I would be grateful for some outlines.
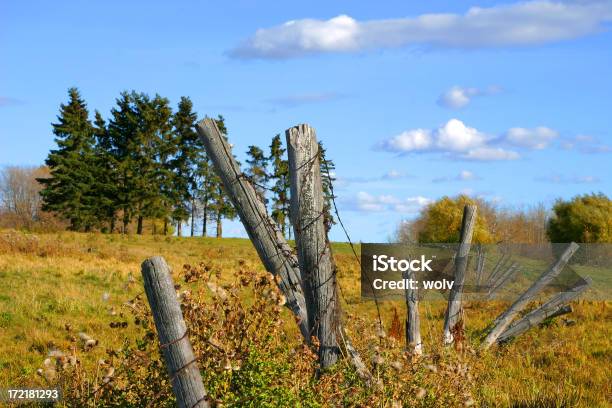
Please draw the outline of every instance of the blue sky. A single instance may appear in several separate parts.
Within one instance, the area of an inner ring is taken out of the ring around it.
[[[0,13],[0,164],[40,165],[54,144],[50,126],[70,86],[78,86],[89,105],[107,116],[119,92],[130,89],[167,96],[175,105],[182,94],[191,97],[200,116],[223,114],[239,159],[250,144],[267,146],[272,136],[304,121],[314,126],[336,164],[338,202],[349,231],[355,240],[386,241],[401,220],[413,218],[424,204],[442,196],[467,192],[496,202],[503,207],[521,207],[595,191],[611,194],[612,127],[611,123],[612,1],[584,0],[580,1],[480,2],[455,1],[307,2],[279,6],[278,2],[250,1],[230,2],[41,2],[2,2]],[[223,228],[231,236],[245,235],[237,222]],[[343,233],[335,227],[331,239],[343,240]]]

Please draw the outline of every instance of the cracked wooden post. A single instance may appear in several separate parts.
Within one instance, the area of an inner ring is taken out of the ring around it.
[[[291,202],[290,213],[294,230],[297,250],[311,333],[319,340],[319,362],[323,369],[333,365],[338,359],[340,352],[338,337],[340,328],[338,295],[336,278],[324,220],[324,199],[320,169],[319,150],[315,130],[307,124],[302,124],[286,130],[290,180]]]
[[[538,293],[554,280],[561,272],[569,260],[577,250],[579,246],[572,242],[568,246],[558,260],[551,265],[505,312],[500,315],[495,321],[495,325],[486,337],[481,346],[483,349],[487,349],[495,343],[499,337],[510,325],[515,317],[527,306],[529,302],[533,300]]]
[[[460,234],[460,241],[455,260],[454,283],[449,295],[448,304],[445,317],[444,328],[444,344],[448,345],[454,342],[452,331],[461,319],[462,309],[462,295],[471,243],[474,229],[476,222],[476,215],[477,209],[476,205],[465,205],[463,213],[462,224]]]
[[[587,289],[592,284],[592,279],[588,277],[581,282],[566,292],[561,292],[554,296],[544,304],[525,315],[523,318],[511,324],[499,337],[497,341],[499,343],[505,342],[520,335],[531,328],[538,325],[548,318],[552,318],[563,314],[570,313],[572,310],[568,303],[572,301]]]
[[[206,393],[190,341],[168,265],[162,257],[157,256],[145,260],[142,264],[142,273],[146,295],[151,308],[157,332],[177,403],[180,408],[209,407]]]
[[[409,350],[412,350],[414,354],[419,356],[423,354],[422,339],[421,340],[420,323],[418,293],[418,289],[413,289],[410,285],[405,291],[405,298],[407,310],[406,322],[406,326],[405,330],[406,334],[406,344]],[[408,279],[415,280],[416,278],[414,271],[408,271],[404,273],[403,278]]]
[[[235,208],[259,256],[267,271],[280,278],[279,288],[287,299],[286,306],[292,311],[295,316],[302,335],[307,342],[311,341],[305,300],[301,284],[298,262],[290,247],[275,222],[267,213],[265,206],[258,197],[256,191],[249,181],[245,178],[231,152],[231,148],[225,137],[219,130],[214,120],[207,118],[197,124],[196,129],[200,138],[204,143],[208,155],[212,160],[216,173],[221,179],[227,194]]]

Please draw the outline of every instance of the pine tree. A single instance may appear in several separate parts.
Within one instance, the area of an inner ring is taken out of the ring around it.
[[[337,197],[333,195],[333,187],[332,183],[335,181],[334,174],[335,166],[334,162],[326,157],[326,151],[321,141],[318,141],[319,149],[320,169],[323,193],[325,202],[324,205],[324,214],[325,225],[328,232],[336,222],[332,214],[333,206],[333,200]]]
[[[280,227],[283,234],[289,238],[290,234],[289,203],[289,168],[288,161],[285,157],[286,150],[283,146],[280,136],[278,134],[271,140],[269,160],[272,166],[270,178],[274,183],[271,189],[273,193],[271,215],[272,217]]]
[[[108,125],[108,133],[111,157],[116,165],[117,179],[117,187],[116,204],[121,213],[123,227],[122,232],[127,234],[129,225],[136,211],[136,203],[137,199],[135,190],[136,176],[139,170],[138,165],[139,150],[138,141],[138,116],[132,95],[127,92],[122,92],[120,96],[116,101],[117,106],[111,110],[112,117]]]
[[[137,221],[137,233],[142,234],[144,220],[148,218],[167,220],[172,210],[173,200],[175,192],[172,185],[173,179],[172,159],[176,153],[176,146],[170,121],[172,113],[168,100],[157,95],[152,99],[145,94],[133,92],[123,92],[117,100],[117,107],[111,110],[112,118],[109,123],[108,132],[111,148],[111,154],[116,164],[117,184],[117,207],[121,209],[123,220],[123,233],[127,232],[128,225],[135,217]]]
[[[247,158],[246,162],[248,166],[246,173],[256,192],[261,201],[266,205],[268,201],[266,197],[267,184],[270,178],[267,170],[269,158],[265,156],[264,152],[259,147],[252,145],[247,152]]]
[[[157,95],[152,99],[145,94],[139,94],[133,93],[139,120],[139,128],[137,134],[140,145],[139,158],[138,156],[139,172],[136,177],[137,197],[137,234],[143,234],[143,221],[148,218],[159,219],[166,219],[170,217],[177,201],[185,194],[181,187],[174,186],[176,173],[173,160],[178,150],[178,144],[171,125],[172,111],[168,99]],[[180,234],[180,221],[179,223],[179,236]]]
[[[114,232],[115,227],[118,204],[116,199],[117,195],[117,165],[112,154],[112,145],[106,123],[99,111],[96,110],[93,131],[96,140],[96,144],[94,149],[96,177],[94,190],[96,194],[100,218],[108,222],[108,230],[110,233]]]
[[[204,151],[204,147],[195,130],[197,119],[196,113],[192,111],[193,107],[192,101],[187,97],[181,97],[177,111],[174,115],[172,121],[178,147],[178,152],[173,162],[173,166],[175,175],[174,188],[179,191],[173,213],[173,218],[180,222],[191,216],[191,237],[195,234],[194,226],[197,207],[195,201],[198,185],[198,171],[199,167],[205,165],[206,157]]]
[[[57,123],[52,124],[55,138],[58,148],[50,151],[45,163],[50,169],[51,177],[38,180],[45,186],[41,192],[43,199],[43,210],[57,212],[69,220],[71,229],[90,231],[97,223],[96,198],[92,186],[96,176],[93,149],[94,142],[93,127],[88,117],[89,115],[86,104],[81,97],[77,88],[70,88],[68,92],[69,96],[69,102],[61,105]]]

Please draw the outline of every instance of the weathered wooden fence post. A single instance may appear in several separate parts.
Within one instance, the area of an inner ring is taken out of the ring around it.
[[[316,336],[319,342],[319,361],[322,368],[327,368],[336,362],[340,353],[338,338],[340,328],[338,295],[336,278],[333,266],[331,248],[328,241],[325,223],[325,206],[321,179],[319,150],[315,130],[307,124],[302,124],[286,130],[290,179],[291,202],[290,213],[295,235],[297,250],[311,333]]]
[[[518,263],[514,262],[510,266],[507,270],[500,275],[494,282],[490,282],[489,289],[486,300],[492,300],[496,292],[500,289],[514,276],[518,273],[519,267]]]
[[[558,293],[541,306],[533,310],[517,321],[513,323],[501,334],[497,340],[498,343],[502,343],[520,335],[531,328],[537,326],[546,319],[572,312],[571,306],[568,304],[586,290],[592,284],[592,279],[588,277],[566,292]]]
[[[207,118],[197,124],[197,131],[206,148],[207,153],[212,160],[216,173],[222,181],[226,192],[237,211],[241,220],[267,271],[280,278],[279,287],[287,299],[286,305],[294,314],[304,339],[309,343],[310,335],[305,300],[300,281],[300,275],[297,259],[273,219],[268,216],[265,206],[258,197],[254,188],[241,171],[231,152],[231,148],[224,135],[222,135],[214,120]]]
[[[159,339],[177,403],[180,408],[210,407],[206,397],[206,393],[189,338],[187,328],[184,321],[168,265],[162,257],[152,257],[142,262],[142,273],[144,281],[144,288],[151,308]]]
[[[455,260],[454,283],[449,295],[448,304],[445,317],[444,328],[444,344],[452,344],[454,340],[452,332],[458,322],[460,321],[462,312],[462,295],[472,238],[474,229],[476,222],[476,213],[477,209],[475,205],[466,205],[464,209],[460,234],[460,241]]]
[[[418,289],[413,289],[410,285],[405,291],[405,299],[407,308],[406,325],[405,331],[406,333],[406,344],[408,348],[412,350],[414,354],[419,356],[423,354],[422,341],[420,329],[419,303],[418,298]],[[403,277],[408,279],[415,280],[415,271],[406,271]]]
[[[572,242],[568,246],[559,259],[550,266],[511,306],[495,320],[494,326],[488,334],[482,344],[482,349],[487,349],[496,342],[498,338],[506,329],[511,324],[513,319],[519,314],[536,295],[558,276],[569,260],[577,250],[579,246]]]

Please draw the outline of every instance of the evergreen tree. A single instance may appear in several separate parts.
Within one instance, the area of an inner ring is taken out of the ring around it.
[[[289,168],[288,161],[285,156],[286,149],[283,147],[280,135],[277,134],[272,140],[270,147],[269,161],[272,166],[270,178],[273,182],[271,190],[273,194],[272,201],[271,216],[280,227],[284,235],[289,238],[290,234],[289,203],[289,191],[290,187],[289,180]]]
[[[259,147],[252,145],[247,152],[248,159],[246,161],[248,168],[246,173],[254,188],[258,196],[263,203],[267,205],[266,191],[268,182],[270,177],[267,170],[269,158],[265,156],[264,152]]]
[[[145,94],[133,92],[123,92],[117,100],[117,106],[111,110],[112,117],[108,126],[108,135],[111,155],[114,162],[117,182],[116,197],[116,207],[122,211],[123,233],[127,232],[128,226],[133,219],[137,220],[137,233],[142,235],[144,219],[165,219],[165,233],[167,229],[167,221],[171,213],[174,199],[172,159],[177,149],[171,123],[172,112],[168,99],[157,95],[152,99]]]
[[[168,99],[157,95],[152,99],[145,94],[132,94],[136,105],[139,124],[137,135],[140,145],[138,161],[139,172],[136,176],[135,184],[137,189],[136,203],[137,215],[137,233],[142,235],[144,219],[151,218],[155,219],[159,218],[164,219],[170,217],[177,202],[185,194],[180,186],[175,185],[176,170],[173,159],[178,152],[178,145],[175,134],[172,130],[172,111]],[[180,222],[178,222],[179,232],[180,236]]]
[[[318,141],[319,149],[320,169],[323,193],[325,202],[324,203],[324,210],[325,214],[324,219],[326,228],[328,232],[336,222],[332,214],[333,208],[333,200],[337,197],[333,195],[332,188],[333,188],[332,184],[335,180],[334,175],[335,166],[334,162],[326,157],[326,151],[321,141]]]
[[[92,188],[96,176],[93,149],[94,140],[93,127],[88,117],[89,115],[86,104],[75,87],[68,90],[69,102],[61,105],[57,123],[52,124],[57,149],[51,150],[46,160],[46,164],[50,170],[51,177],[37,180],[45,186],[41,192],[43,200],[43,210],[57,212],[69,220],[71,229],[90,231],[98,222],[97,217],[95,193]]]
[[[195,130],[197,119],[196,113],[192,111],[193,107],[192,101],[187,97],[181,97],[176,114],[174,114],[172,122],[178,147],[178,152],[173,162],[173,166],[175,174],[174,188],[180,193],[177,196],[172,218],[180,222],[191,216],[191,236],[194,236],[194,226],[197,207],[195,202],[198,186],[198,169],[202,166],[206,165],[206,158],[203,145],[198,136]]]
[[[96,110],[93,131],[96,140],[96,144],[94,150],[96,175],[94,192],[96,193],[100,218],[108,222],[108,231],[112,233],[115,229],[116,218],[118,205],[116,200],[117,194],[117,165],[112,154],[112,145],[106,123],[99,111]]]
[[[139,171],[138,163],[139,159],[138,132],[138,116],[132,95],[127,92],[122,92],[120,96],[116,101],[117,106],[111,110],[112,117],[108,125],[108,133],[110,148],[110,154],[116,164],[117,180],[117,187],[116,204],[121,213],[123,227],[122,232],[127,234],[129,225],[136,211],[136,178]]]

